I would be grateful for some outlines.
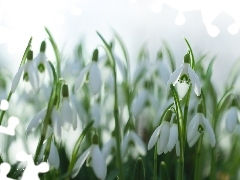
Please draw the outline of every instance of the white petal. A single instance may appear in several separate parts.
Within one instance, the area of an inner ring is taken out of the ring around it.
[[[150,138],[148,145],[148,150],[149,150],[154,146],[157,141],[159,137],[160,132],[162,127],[162,123],[153,133],[151,137]]]
[[[100,150],[98,145],[92,145],[91,153],[92,159],[92,166],[96,176],[100,179],[103,180],[106,178],[107,170],[106,163],[104,158]]]
[[[228,132],[232,133],[237,123],[238,119],[237,109],[235,107],[231,107],[228,111],[227,113],[226,120],[226,128],[228,131]]]
[[[183,64],[173,72],[170,77],[167,83],[169,85],[167,86],[169,89],[170,84],[176,85],[175,84],[177,83],[182,71],[184,67]]]
[[[102,153],[104,157],[105,160],[109,154],[110,156],[111,151],[114,146],[114,139],[112,138],[103,146],[102,151]]]
[[[121,146],[121,151],[122,159],[124,157],[127,152],[128,146],[130,140],[130,136],[129,133],[125,135],[123,139],[123,142]]]
[[[167,145],[169,137],[170,127],[170,126],[169,122],[165,122],[167,121],[163,122],[163,126],[160,132],[159,141],[158,139],[157,146],[157,151],[158,155],[162,154],[162,153],[165,149]]]
[[[89,83],[91,88],[93,92],[93,94],[95,94],[99,92],[101,88],[102,81],[101,79],[101,75],[98,67],[96,62],[92,62],[89,72]]]
[[[13,79],[11,86],[11,92],[14,93],[16,89],[18,84],[19,84],[20,79],[23,73],[24,67],[25,66],[21,66],[18,70],[16,74]]]
[[[53,124],[53,128],[54,134],[57,140],[60,140],[61,136],[61,118],[55,106],[54,106],[52,111],[51,118]]]
[[[45,108],[43,109],[36,114],[30,122],[26,130],[27,135],[28,134],[35,130],[43,120],[46,114],[46,110],[48,109]]]
[[[159,66],[159,70],[158,68],[159,72],[159,73],[164,82],[167,83],[168,79],[170,75],[170,74],[169,70],[167,66],[164,62],[165,61],[160,61]]]
[[[138,116],[143,109],[144,106],[147,99],[147,93],[148,92],[144,91],[140,93],[134,100],[131,106],[131,111],[132,113],[135,117]]]
[[[72,175],[71,176],[72,178],[76,177],[85,161],[89,155],[90,153],[91,147],[89,148],[83,152],[83,154],[79,157],[74,166]]]
[[[71,103],[72,115],[72,122],[73,130],[76,130],[77,126],[77,122],[78,118],[77,111],[74,105],[72,104]]]
[[[214,147],[216,143],[216,140],[214,132],[208,120],[203,116],[203,118],[202,119],[206,129],[209,136],[210,143],[212,147]]]
[[[64,97],[66,98],[63,98],[61,109],[61,110],[62,126],[64,130],[68,131],[69,130],[72,123],[72,112],[69,102],[68,98]]]
[[[167,148],[169,152],[172,151],[172,150],[177,142],[178,140],[178,128],[177,124],[173,123],[170,128],[170,133],[168,142],[167,147]]]
[[[31,84],[34,89],[34,90],[38,90],[39,88],[39,77],[38,70],[33,62],[31,62],[31,64],[30,62],[27,70],[28,72],[29,80]]]
[[[60,161],[58,151],[54,143],[52,142],[51,144],[50,151],[48,159],[50,165],[51,165],[57,169],[59,168]]]
[[[187,140],[189,144],[195,136],[195,135],[198,131],[198,128],[200,121],[199,113],[198,112],[190,122],[187,129]]]
[[[94,121],[94,127],[97,128],[98,128],[100,124],[101,116],[100,106],[98,104],[94,104],[91,108],[91,114],[92,118]]]
[[[189,84],[188,84],[184,82],[180,83],[177,83],[176,87],[177,89],[178,94],[180,99],[183,99],[187,92],[189,88]]]
[[[90,64],[86,66],[86,67],[82,69],[79,75],[76,80],[75,84],[74,85],[74,89],[75,93],[79,88],[81,88],[85,81],[87,73],[88,73],[90,66]]]
[[[189,64],[188,65],[188,71],[189,77],[193,85],[194,89],[195,92],[198,97],[201,93],[201,84],[197,75],[193,69],[191,68]]]
[[[138,134],[137,134],[133,131],[129,132],[131,133],[131,136],[134,143],[139,153],[144,156],[146,153],[146,148],[144,143]]]
[[[196,142],[201,134],[198,130],[190,142],[187,143],[189,143],[189,147],[192,147]]]

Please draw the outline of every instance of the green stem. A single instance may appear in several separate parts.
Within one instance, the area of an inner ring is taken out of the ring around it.
[[[113,75],[114,81],[114,112],[115,125],[115,129],[114,129],[116,136],[117,154],[117,161],[119,169],[119,179],[122,180],[124,179],[123,173],[123,169],[121,153],[121,131],[119,121],[118,101],[117,81],[116,67],[116,63],[112,53],[110,47],[102,36],[97,32],[98,36],[100,37],[104,44],[106,48],[105,49],[108,56],[112,64]]]
[[[186,141],[186,128],[187,124],[188,110],[190,98],[191,93],[192,83],[189,88],[187,93],[186,100],[184,108],[183,124],[183,130],[184,136],[183,134],[184,140],[185,143]],[[185,146],[184,144],[184,148],[185,150]]]
[[[53,48],[55,55],[57,63],[57,77],[60,78],[61,76],[61,62],[60,53],[56,43],[52,35],[49,30],[45,27],[45,31],[46,31],[49,37],[49,39]]]
[[[182,112],[180,104],[179,98],[175,89],[173,85],[171,84],[170,86],[172,91],[176,107],[177,111],[178,128],[179,141],[180,145],[180,154],[179,165],[178,178],[179,180],[183,180],[184,176],[184,133],[185,135],[184,129],[186,129],[182,126],[184,126]]]
[[[213,125],[213,129],[214,133],[216,132],[217,124],[218,116],[219,118],[220,114],[224,112],[224,108],[228,107],[227,106],[227,105],[226,101],[228,100],[228,97],[232,95],[233,88],[231,86],[231,88],[227,90],[218,103],[215,109],[213,116],[213,121],[212,119]],[[212,148],[211,155],[211,164],[210,179],[212,180],[216,179],[215,170],[216,154],[215,150],[216,152],[216,146]],[[216,140],[217,142],[217,137]]]
[[[46,162],[47,162],[50,152],[51,145],[52,141],[52,136],[51,136],[47,139],[46,146],[44,153],[44,157],[43,161]]]
[[[84,130],[83,130],[76,143],[73,150],[71,159],[70,163],[68,167],[68,172],[66,173],[70,175],[71,174],[76,161],[77,161],[78,153],[79,155],[79,150],[81,146],[81,144],[85,136],[90,129],[94,123],[93,119],[92,121],[89,122]]]
[[[153,180],[157,180],[157,145],[155,145],[154,154],[154,169],[153,176]]]
[[[194,180],[198,180],[202,179],[199,173],[200,167],[199,169],[200,165],[200,159],[202,146],[203,134],[200,136],[200,140],[199,140],[196,154],[195,169]]]
[[[49,62],[50,66],[52,69],[54,80],[54,82],[51,93],[49,100],[48,106],[47,108],[47,112],[43,122],[43,128],[41,132],[41,136],[35,153],[34,162],[36,163],[38,161],[38,157],[40,153],[42,146],[46,136],[48,126],[50,122],[51,114],[53,108],[55,103],[55,97],[57,96],[56,91],[58,88],[59,83],[57,81],[57,76],[54,67],[50,61]]]

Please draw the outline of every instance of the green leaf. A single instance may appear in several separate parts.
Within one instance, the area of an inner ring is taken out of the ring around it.
[[[145,171],[143,162],[141,157],[139,157],[136,162],[134,170],[134,178],[132,179],[137,180],[144,180],[145,178]]]
[[[70,163],[68,169],[68,173],[72,173],[71,172],[74,166],[78,156],[80,147],[82,142],[82,141],[87,133],[88,133],[94,122],[93,120],[91,121],[87,124],[87,125],[78,139],[74,147]]]
[[[187,39],[184,37],[184,39],[189,49],[191,57],[191,61],[190,66],[191,64],[192,69],[194,69],[195,65],[194,55],[193,54],[192,49]]]
[[[160,168],[160,172],[161,180],[169,180],[170,179],[168,173],[168,171],[166,165],[164,161],[162,161],[161,164]]]
[[[164,42],[164,46],[168,56],[168,60],[170,61],[171,67],[171,71],[174,72],[176,68],[176,63],[174,62],[176,62],[172,53],[169,47],[166,42]]]
[[[57,74],[60,79],[61,76],[61,64],[60,53],[56,43],[52,35],[48,29],[46,28],[48,27],[45,27],[45,31],[46,31],[49,37],[49,41],[50,41],[54,51],[57,63]]]
[[[212,74],[212,70],[213,64],[216,58],[216,55],[215,58],[214,56],[208,66],[206,73],[205,82],[208,82],[211,78]]]

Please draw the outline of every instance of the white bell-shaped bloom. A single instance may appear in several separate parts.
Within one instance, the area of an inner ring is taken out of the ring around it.
[[[62,87],[62,102],[60,108],[60,113],[62,121],[62,126],[64,130],[69,131],[71,125],[72,125],[74,130],[76,130],[77,126],[77,121],[78,117],[77,116],[77,112],[75,107],[70,101],[69,96],[68,85],[66,84],[65,83]]]
[[[162,154],[167,147],[169,139],[170,131],[170,123],[167,121],[163,121],[161,125],[154,131],[149,141],[148,146],[148,150],[150,150],[157,142],[157,151],[158,155]]]
[[[91,158],[91,165],[95,174],[97,178],[103,180],[106,178],[107,172],[107,168],[105,160],[103,155],[100,149],[98,144],[92,144],[88,149],[84,151],[84,152],[78,159],[75,164],[73,169],[73,173],[71,176],[72,178],[76,177],[87,158]]]
[[[170,123],[167,121],[163,121],[163,122],[153,133],[149,141],[148,148],[149,151],[157,142],[157,150],[159,155],[164,152],[165,153],[172,151],[172,150],[176,145],[176,154],[178,155],[177,151],[178,135],[178,125],[175,123]]]
[[[172,123],[170,127],[169,138],[166,149],[165,150],[166,152],[164,153],[168,152],[172,151],[172,150],[176,145],[178,141],[178,125],[176,123]]]
[[[37,68],[33,60],[32,55],[33,57],[33,53],[30,49],[27,62],[19,68],[16,74],[13,79],[11,86],[11,92],[14,93],[19,83],[20,79],[22,76],[23,74],[23,79],[30,82],[31,85],[35,91],[39,90],[39,76]]]
[[[97,62],[93,61],[84,68],[81,71],[79,75],[76,80],[74,87],[74,90],[75,92],[82,87],[86,79],[88,72],[89,74],[89,83],[91,90],[93,93],[94,94],[98,94],[96,93],[100,92],[101,87],[102,83],[102,80],[100,71],[98,67]]]
[[[111,161],[113,157],[111,153],[112,153],[112,151],[116,150],[117,146],[116,145],[116,138],[114,137],[112,137],[108,142],[103,145],[102,149],[102,153],[107,162],[105,163],[109,164]]]
[[[62,129],[61,131],[62,120],[60,116],[58,111],[57,110],[56,106],[54,106],[51,114],[52,126],[54,135],[57,141],[58,141],[61,139]],[[47,108],[43,108],[45,109],[40,110],[33,118],[29,123],[27,127],[26,132],[27,135],[33,132],[43,121],[45,117],[47,112]],[[49,137],[51,134],[50,132]]]
[[[138,153],[137,152],[143,156],[146,154],[146,148],[144,143],[138,134],[136,134],[136,132],[132,130],[131,130],[124,136],[123,141],[121,148],[121,153],[123,158],[126,155],[128,148],[132,148],[128,145],[131,145],[132,142],[136,151],[134,152]]]
[[[93,94],[98,94],[96,93],[100,92],[101,87],[102,83],[101,73],[100,72],[97,61],[98,61],[98,51],[96,48],[93,53],[93,55],[91,63],[90,63],[80,71],[79,76],[78,76],[74,85],[74,89],[75,93],[79,88],[81,88],[85,81],[87,76],[88,73],[89,75],[89,83],[91,90]]]
[[[140,114],[143,109],[146,102],[148,98],[148,92],[144,90],[140,92],[138,96],[136,96],[136,97],[133,101],[131,105],[131,113],[132,113],[134,117],[136,117]]]
[[[198,112],[193,118],[189,124],[187,130],[187,140],[190,147],[192,147],[198,139],[201,134],[202,132],[203,134],[205,128],[208,134],[210,143],[212,147],[214,147],[216,143],[216,140],[214,132],[209,122],[204,116],[203,114]]]
[[[227,111],[226,122],[226,128],[229,133],[232,133],[235,128],[236,124],[237,126],[238,120],[238,111],[236,107],[235,106],[231,106],[229,110]]]
[[[57,148],[54,143],[55,142],[51,142],[50,150],[49,152],[48,161],[50,165],[57,169],[59,168],[60,162],[59,154]],[[42,148],[40,153],[39,158],[43,158],[44,154],[44,152],[46,148],[47,141],[45,141]]]
[[[169,88],[172,83],[174,87],[178,82],[180,86],[178,89],[179,95],[181,99],[184,97],[187,92],[190,83],[192,83],[194,90],[197,96],[199,96],[201,93],[201,84],[197,75],[193,69],[191,68],[189,63],[184,63],[172,73],[167,83],[167,87]]]
[[[33,60],[36,65],[37,68],[39,72],[43,74],[44,77],[47,73],[49,77],[51,79],[53,79],[52,74],[52,70],[49,63],[47,61],[47,57],[45,53],[44,52],[40,52]]]

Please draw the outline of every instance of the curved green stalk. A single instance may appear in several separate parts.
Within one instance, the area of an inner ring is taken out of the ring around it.
[[[92,121],[90,121],[82,132],[77,141],[75,145],[73,150],[71,159],[70,163],[68,167],[68,172],[66,173],[70,175],[72,172],[74,166],[77,160],[77,159],[79,152],[79,151],[82,141],[87,133],[90,129],[94,123],[93,119]]]
[[[198,143],[197,151],[196,155],[195,166],[194,178],[195,180],[199,180],[201,179],[199,174],[200,160],[202,146],[203,134],[200,137],[200,139]],[[201,91],[201,97],[203,105],[203,113],[206,118],[207,118],[206,105],[205,101],[205,97],[203,91]]]
[[[218,118],[223,111],[224,113],[224,108],[228,107],[227,106],[226,100],[227,101],[229,96],[232,95],[233,88],[232,87],[226,91],[218,103],[216,107],[215,111],[213,115],[213,121],[212,119],[213,124],[213,128],[214,132],[216,132],[217,122]],[[213,147],[211,153],[211,164],[210,179],[213,180],[216,178],[215,175],[215,170],[216,152],[215,154],[216,149],[217,148]],[[217,142],[217,139],[216,140]]]
[[[32,38],[33,37],[31,37],[28,42],[28,44],[23,55],[21,62],[19,66],[20,67],[24,64],[26,60],[27,54],[31,46]],[[3,110],[1,113],[0,118],[0,125],[1,125],[4,115],[6,111]],[[11,90],[8,95],[7,100],[9,102],[11,98],[12,94]]]
[[[48,126],[50,122],[51,113],[55,102],[56,91],[57,87],[56,86],[58,85],[56,77],[57,77],[55,70],[51,62],[49,62],[50,66],[52,69],[53,76],[54,78],[54,82],[51,93],[48,104],[47,109],[46,115],[43,122],[43,128],[41,132],[41,136],[35,153],[34,160],[35,164],[37,162],[41,149],[46,136]]]
[[[60,53],[56,43],[53,37],[47,27],[45,27],[45,31],[46,31],[49,37],[49,39],[53,48],[55,55],[57,63],[57,75],[59,79],[61,76],[61,62]]]
[[[105,46],[105,50],[112,64],[112,68],[114,81],[114,114],[115,124],[115,128],[114,130],[116,135],[117,153],[117,163],[119,167],[119,179],[122,180],[124,179],[123,170],[122,160],[121,153],[121,148],[120,150],[121,142],[121,132],[119,118],[118,101],[117,81],[116,66],[116,64],[113,55],[111,51],[111,49],[105,40],[101,35],[101,34],[97,32],[98,35],[103,42]]]
[[[157,180],[157,145],[155,145],[154,154],[154,169],[153,176],[153,180]]]
[[[180,156],[179,165],[178,178],[179,180],[183,180],[184,176],[184,133],[185,135],[184,129],[186,129],[182,126],[184,126],[182,112],[178,95],[173,85],[171,84],[170,86],[172,91],[176,107],[177,111],[178,128],[179,141],[180,145]]]

